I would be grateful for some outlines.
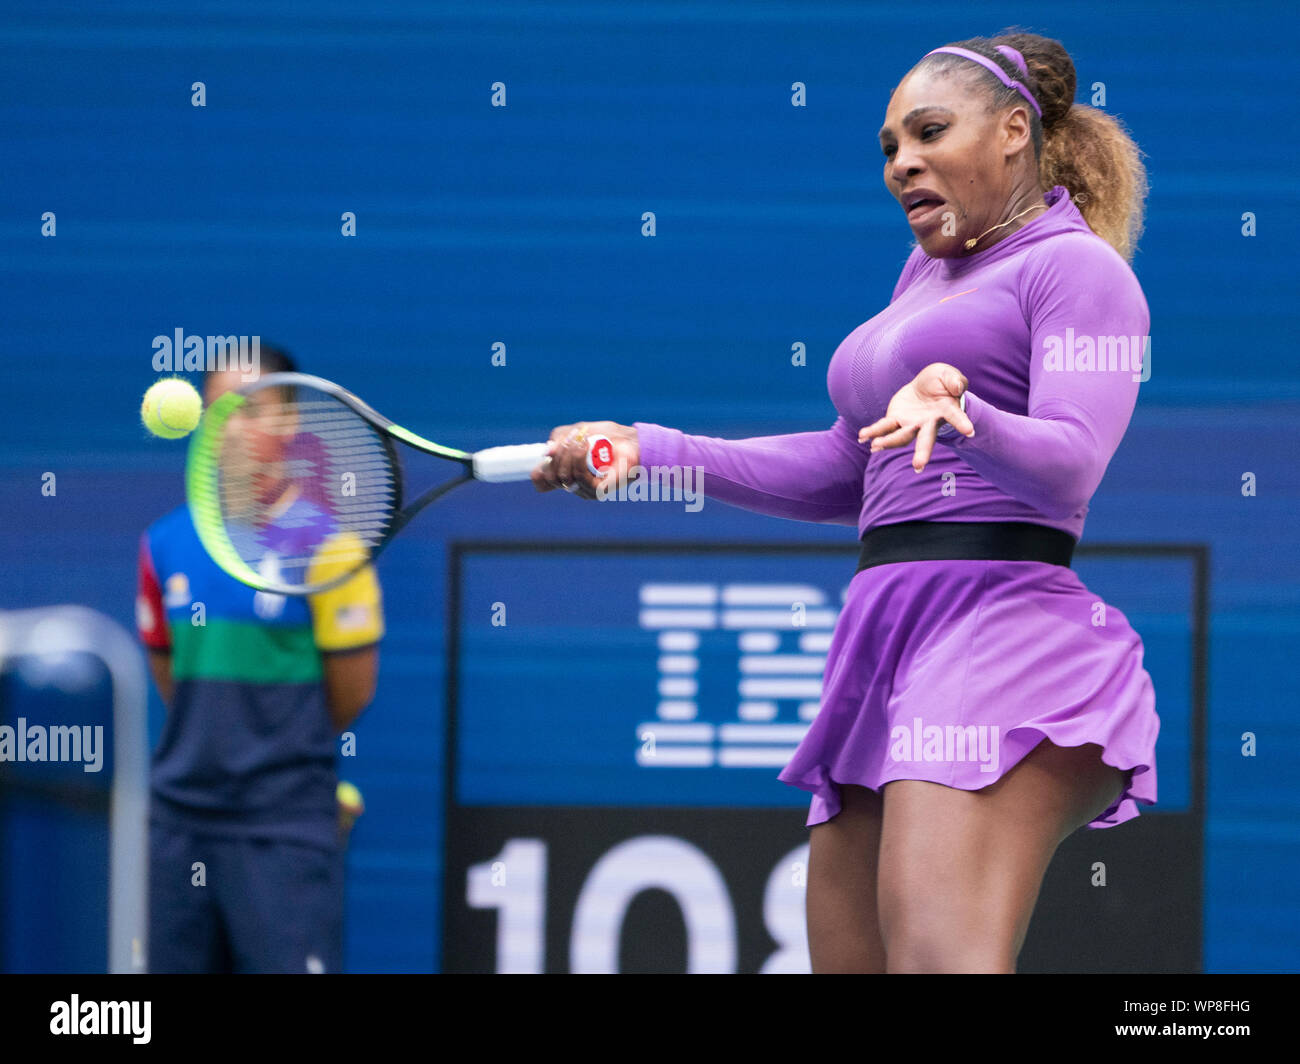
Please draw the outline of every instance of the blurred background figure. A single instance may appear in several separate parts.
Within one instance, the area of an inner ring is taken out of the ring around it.
[[[371,566],[338,588],[304,599],[257,592],[223,573],[204,552],[184,503],[152,525],[140,541],[136,624],[167,714],[151,768],[148,970],[155,972],[337,972],[342,968],[343,854],[348,829],[360,810],[340,808],[335,741],[371,701],[375,690],[383,622],[379,583]],[[205,406],[244,383],[237,369],[209,372],[203,386]],[[261,373],[296,370],[287,352],[262,344]]]

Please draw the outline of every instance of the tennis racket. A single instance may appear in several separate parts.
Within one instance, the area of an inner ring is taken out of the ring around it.
[[[186,471],[187,502],[201,542],[214,561],[231,576],[258,590],[288,595],[309,595],[339,585],[372,560],[418,512],[455,488],[472,480],[502,482],[527,480],[538,465],[547,460],[547,443],[495,447],[471,453],[437,444],[399,426],[335,383],[303,373],[273,373],[216,399],[205,412],[189,446]],[[459,475],[408,499],[397,443],[459,466]],[[588,467],[598,475],[613,462],[612,444],[604,437],[590,438]]]

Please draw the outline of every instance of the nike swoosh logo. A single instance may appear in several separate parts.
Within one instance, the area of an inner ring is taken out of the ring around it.
[[[939,302],[945,302],[949,300],[957,298],[962,295],[968,294],[979,290],[976,288],[972,288],[940,299]]]

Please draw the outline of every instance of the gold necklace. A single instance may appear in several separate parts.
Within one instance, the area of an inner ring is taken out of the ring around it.
[[[1047,203],[1041,203],[1030,207],[1004,222],[991,228],[976,238],[970,239],[965,242],[964,247],[967,250],[972,249],[985,235],[1009,224],[1030,211],[1041,208],[1047,208]]]

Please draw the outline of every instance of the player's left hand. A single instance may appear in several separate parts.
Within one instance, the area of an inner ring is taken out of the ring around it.
[[[940,423],[946,422],[967,437],[974,436],[974,425],[960,407],[959,400],[968,387],[968,379],[958,370],[949,364],[933,363],[924,368],[915,378],[896,393],[889,403],[885,417],[859,431],[859,443],[872,439],[871,452],[905,445],[915,439],[916,443],[912,465],[916,472],[921,472],[929,462]]]

